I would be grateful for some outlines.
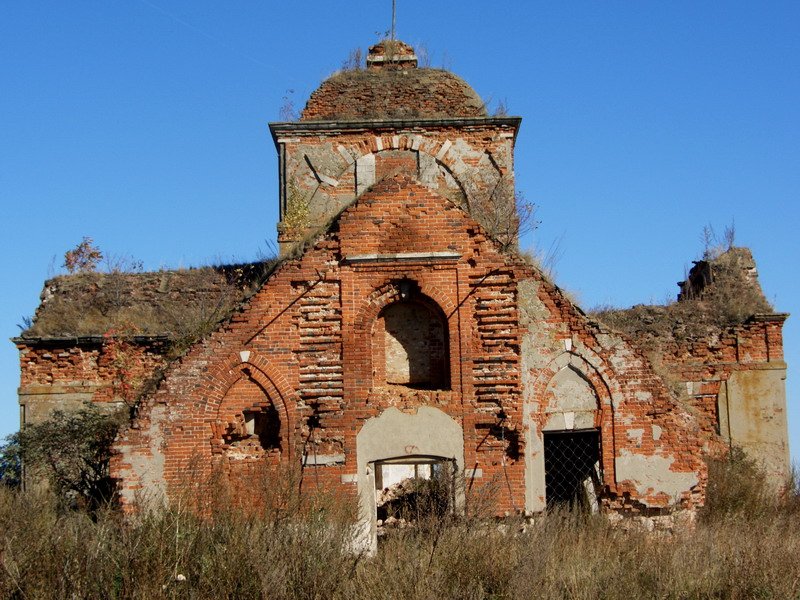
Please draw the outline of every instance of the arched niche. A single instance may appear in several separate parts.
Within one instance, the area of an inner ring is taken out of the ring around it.
[[[561,430],[588,429],[598,426],[599,401],[597,393],[593,385],[585,378],[583,374],[570,364],[560,370],[549,382],[545,394],[545,411],[547,418],[543,430]]]
[[[396,385],[416,389],[450,389],[449,356],[449,336],[447,320],[441,309],[432,301],[416,293],[412,298],[403,299],[385,306],[378,315],[373,328],[372,348],[374,376],[374,386]]]
[[[223,455],[233,460],[266,460],[270,462],[278,462],[286,445],[286,424],[272,395],[257,381],[244,372],[241,376],[228,390],[219,405],[214,423],[214,444]]]

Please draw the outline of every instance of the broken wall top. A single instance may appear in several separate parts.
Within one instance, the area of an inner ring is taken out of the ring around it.
[[[676,302],[664,305],[637,305],[627,309],[609,309],[594,312],[594,316],[604,323],[637,339],[659,338],[678,342],[706,338],[742,324],[755,315],[770,315],[781,321],[788,315],[776,313],[766,298],[759,283],[754,259],[750,250],[743,247],[734,247],[718,255],[695,262],[685,281],[678,283],[681,291]]]
[[[138,273],[117,272],[107,273],[89,272],[58,276],[45,282],[32,325],[17,339],[21,342],[50,338],[99,336],[115,331],[129,335],[167,336],[173,338],[191,335],[211,326],[221,319],[258,287],[274,266],[274,260],[246,264]]]

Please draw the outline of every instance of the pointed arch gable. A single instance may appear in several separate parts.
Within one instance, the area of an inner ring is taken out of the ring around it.
[[[595,387],[588,377],[574,366],[570,364],[562,368],[552,377],[548,383],[546,395],[547,405],[546,410],[552,410],[569,411],[585,413],[590,412],[594,413],[600,409],[600,401]]]
[[[557,429],[578,430],[593,429],[599,432],[601,444],[599,458],[605,482],[613,488],[616,484],[616,463],[617,445],[615,431],[615,407],[619,404],[621,397],[620,387],[601,359],[585,347],[567,349],[550,361],[531,384],[524,406],[524,419],[527,424],[526,433],[526,504],[529,510],[543,510],[545,500],[545,479],[543,445],[543,436],[548,424],[554,413],[548,414],[542,406],[550,388],[558,376],[579,378],[587,386],[596,399],[597,407],[590,421],[578,418],[579,411],[566,409],[559,415],[560,421],[553,419],[550,425]],[[565,413],[572,413],[568,423]]]
[[[550,361],[546,367],[539,372],[532,386],[532,391],[530,395],[533,398],[541,398],[546,391],[547,387],[556,375],[565,368],[569,368],[591,385],[597,394],[601,409],[605,407],[612,411],[621,400],[621,390],[613,375],[602,360],[585,348],[580,349],[573,347],[570,351],[566,350]]]
[[[204,398],[203,414],[204,420],[212,431],[222,404],[233,386],[244,377],[249,378],[263,390],[278,412],[281,423],[281,437],[286,440],[286,457],[291,458],[294,453],[294,430],[298,426],[297,409],[297,396],[282,373],[265,358],[250,351],[244,351],[239,354],[230,356],[208,374],[206,389],[210,390]],[[212,434],[212,445],[215,438]]]

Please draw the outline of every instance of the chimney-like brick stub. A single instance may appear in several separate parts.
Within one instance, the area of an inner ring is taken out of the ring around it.
[[[409,45],[397,40],[385,40],[370,47],[366,61],[368,69],[399,68],[416,68],[418,63],[417,57],[413,48]]]

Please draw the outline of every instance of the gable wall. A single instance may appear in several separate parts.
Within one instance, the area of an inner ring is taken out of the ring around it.
[[[518,359],[513,298],[513,271],[466,215],[425,188],[401,177],[373,191],[341,217],[336,234],[330,234],[299,260],[288,262],[229,324],[192,349],[170,372],[163,386],[119,445],[121,453],[114,465],[115,475],[123,480],[129,501],[156,453],[163,456],[163,478],[167,486],[178,487],[190,464],[225,462],[225,451],[212,444],[216,406],[244,370],[262,372],[285,402],[292,441],[283,458],[304,462],[313,471],[313,480],[354,494],[355,472],[355,438],[363,423],[391,406],[412,412],[424,404],[438,407],[464,427],[468,444],[467,461],[480,474],[475,486],[500,479],[503,460],[501,444],[491,441],[478,447],[487,430],[479,425],[494,422],[492,413],[501,407],[521,422],[515,364]],[[398,280],[413,279],[416,292],[440,307],[447,320],[451,382],[447,390],[415,390],[374,384],[372,332],[380,309],[399,298]],[[518,456],[506,463],[503,476],[512,486],[499,503],[500,510],[521,509],[524,495],[523,470]],[[422,258],[393,263],[350,260],[366,253],[381,254],[385,251],[446,252],[458,258]],[[404,232],[410,202],[418,205],[428,221],[425,235],[384,235],[384,230]],[[165,406],[155,429],[150,421],[153,405]],[[504,361],[497,370],[488,353]],[[481,315],[474,327],[476,310]]]
[[[400,175],[375,187],[342,215],[332,230],[299,259],[288,261],[230,322],[195,347],[171,369],[158,392],[143,409],[136,425],[122,438],[112,471],[122,482],[124,498],[131,503],[139,486],[155,487],[155,481],[171,495],[184,486],[187,477],[206,478],[215,464],[235,480],[243,462],[220,441],[221,431],[232,421],[230,391],[243,378],[252,379],[269,399],[246,399],[251,403],[272,403],[280,412],[286,438],[279,460],[288,465],[303,463],[305,480],[352,496],[367,473],[357,471],[357,437],[363,426],[390,408],[414,415],[422,406],[436,407],[462,429],[466,488],[470,494],[489,493],[495,512],[505,514],[542,509],[541,432],[558,426],[550,382],[564,367],[574,368],[597,391],[598,409],[594,424],[603,438],[604,501],[609,506],[670,506],[674,501],[695,502],[703,484],[696,423],[670,400],[668,392],[647,361],[620,338],[604,333],[594,326],[534,270],[499,253],[472,219],[445,199]],[[373,338],[381,309],[402,298],[404,281],[412,282],[411,297],[436,304],[447,321],[450,385],[440,391],[387,385],[379,376]]]

